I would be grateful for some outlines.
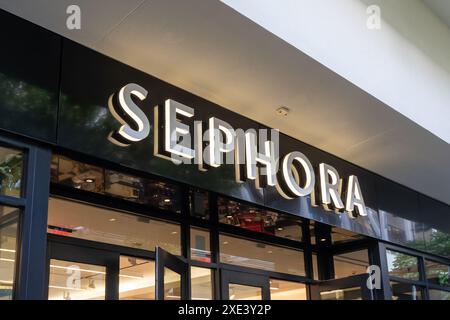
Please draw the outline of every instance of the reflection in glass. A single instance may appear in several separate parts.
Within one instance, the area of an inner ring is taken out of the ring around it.
[[[65,200],[54,198],[49,198],[48,225],[48,232],[53,234],[95,241],[117,245],[154,251],[156,246],[159,246],[171,253],[177,255],[181,255],[180,227],[179,225],[145,217],[120,212],[112,210]]]
[[[418,261],[417,257],[390,250],[386,250],[389,275],[392,276],[413,280],[419,280]]]
[[[422,292],[422,288],[418,286],[405,283],[391,281],[390,283],[391,287],[392,295],[392,300],[422,300],[423,298]]]
[[[4,206],[0,206],[0,215],[2,219],[0,226],[0,300],[9,300],[13,298],[13,290],[15,278],[15,273],[17,250],[18,224],[19,216],[19,210],[15,208]]]
[[[23,156],[21,151],[3,147],[0,147],[0,194],[3,195],[15,197],[21,197],[21,190],[23,167]]]
[[[279,280],[277,279],[270,279],[270,286],[271,300],[307,300],[306,286],[305,284],[296,282]]]
[[[286,238],[298,241],[302,241],[302,223],[300,219],[291,215],[281,214],[271,211],[257,208],[223,198],[218,198],[218,206],[219,222],[236,226],[249,230],[268,234]]]
[[[319,278],[318,260],[318,257],[316,253],[312,253],[312,257],[313,275],[313,279],[315,280],[319,280],[320,276]]]
[[[406,245],[415,248],[423,247],[424,245],[423,223],[418,223],[390,213],[386,211],[380,210],[380,222],[381,226],[382,238],[391,242]]]
[[[425,235],[425,250],[436,255],[450,258],[450,233],[445,232],[432,228],[427,228],[424,233]]]
[[[449,286],[450,284],[450,266],[442,264],[426,259],[425,264],[427,280],[432,283],[444,286]]]
[[[333,256],[334,267],[335,279],[366,273],[369,263],[368,250],[364,249],[366,250],[362,250],[345,253],[339,254]]]
[[[208,192],[190,188],[190,211],[192,216],[203,219],[209,219],[209,197]]]
[[[191,267],[191,300],[213,300],[213,279],[211,269],[198,267]]]
[[[333,227],[331,233],[331,239],[333,244],[340,244],[362,239],[365,237],[361,235],[347,230],[335,227]]]
[[[362,300],[361,288],[359,287],[351,287],[353,288],[335,289],[337,290],[324,291],[320,292],[320,299],[323,300]]]
[[[120,259],[119,288],[119,300],[155,300],[155,262],[151,260],[140,259],[133,257],[121,256]]]
[[[48,295],[48,300],[105,300],[105,282],[106,268],[103,266],[98,266],[89,264],[51,259],[50,264],[49,286]]]
[[[262,300],[262,289],[263,288],[250,286],[231,283],[229,285],[229,299],[232,300]]]
[[[51,180],[52,182],[83,190],[107,195],[165,210],[181,213],[181,194],[178,188],[165,182],[161,181],[143,178],[119,172],[80,162],[58,155],[54,155],[52,161]]]
[[[450,291],[439,290],[435,289],[429,289],[429,299],[432,300],[450,300]]]
[[[297,275],[305,275],[304,259],[303,252],[296,250],[270,245],[264,243],[252,241],[220,234],[219,238],[220,244],[220,258],[221,262],[231,264],[263,270],[273,271]]]
[[[181,274],[177,273],[166,267],[164,267],[164,300],[181,300]]]
[[[191,250],[191,259],[206,262],[211,262],[210,239],[209,231],[203,229],[195,228],[191,228],[190,240]]]

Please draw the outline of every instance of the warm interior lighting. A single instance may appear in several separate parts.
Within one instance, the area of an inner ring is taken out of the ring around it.
[[[62,269],[74,271],[79,271],[84,272],[97,274],[106,275],[106,272],[102,271],[97,271],[86,269],[72,267],[68,267],[55,265],[50,265],[51,268],[60,269]],[[121,274],[119,274],[119,277],[137,279],[141,279],[144,277],[140,276],[133,276]]]

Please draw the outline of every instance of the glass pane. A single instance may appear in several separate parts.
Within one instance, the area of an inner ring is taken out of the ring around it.
[[[407,255],[396,251],[386,250],[387,254],[387,258],[389,274],[392,276],[414,280],[419,280],[418,262],[418,258],[414,256]]]
[[[369,265],[368,250],[360,250],[358,251],[350,252],[337,255],[333,256],[335,277],[337,279],[359,274],[363,274],[366,273],[367,268]]]
[[[356,240],[362,239],[365,237],[361,235],[350,231],[339,228],[333,227],[331,233],[331,239],[333,244],[340,244],[345,243],[352,242]]]
[[[155,300],[155,262],[151,260],[140,259],[133,257],[121,256],[120,259],[119,288],[119,300]]]
[[[106,268],[103,266],[99,266],[88,264],[51,259],[50,264],[49,289],[48,298],[50,300],[105,300],[105,282]]]
[[[15,197],[21,197],[21,189],[23,169],[23,155],[21,151],[3,147],[0,147],[0,194]]]
[[[203,191],[198,190],[190,189],[190,211],[192,216],[203,219],[209,219],[209,202],[208,193]]]
[[[17,250],[18,219],[19,209],[4,206],[0,206],[0,216],[3,216],[5,220],[0,226],[0,300],[9,300],[13,298],[13,287],[15,279],[15,273]],[[8,214],[11,218],[7,218]]]
[[[210,239],[209,232],[205,230],[196,228],[191,228],[190,242],[191,244],[191,259],[206,262],[211,262]]]
[[[180,202],[181,204],[180,193],[177,187],[161,181],[142,178],[110,170],[106,170],[105,187],[105,193],[117,197],[158,208],[175,212],[180,213],[181,209]]]
[[[219,198],[218,203],[219,222],[232,225],[249,230],[268,234],[286,238],[298,241],[302,241],[302,227],[301,220],[293,216],[278,213],[253,207],[227,199]]]
[[[362,300],[361,289],[360,287],[353,287],[351,288],[339,289],[328,291],[326,291],[320,292],[320,296],[321,300]]]
[[[105,170],[104,168],[76,161],[62,156],[54,155],[52,160],[51,179],[52,182],[91,192],[99,193],[158,208],[175,212],[181,212],[181,193],[178,187],[161,181],[139,177],[111,170]]]
[[[164,300],[181,300],[181,274],[177,273],[166,267],[164,267]]]
[[[312,253],[312,257],[313,275],[313,279],[315,280],[319,280],[319,275],[318,262],[318,258],[316,253]]]
[[[263,243],[228,236],[221,233],[219,240],[220,242],[220,258],[221,262],[231,264],[258,269],[267,270],[298,275],[305,275],[304,259],[303,252],[287,248],[270,245]]]
[[[171,253],[177,255],[181,255],[180,240],[180,225],[174,224],[141,216],[132,215],[112,210],[55,198],[50,198],[49,203],[48,228],[49,233],[118,245],[154,251],[156,246],[159,246]]]
[[[56,174],[56,177],[52,177],[52,181],[55,181],[60,184],[74,188],[97,193],[104,193],[104,170],[100,167],[83,163],[66,158],[67,157],[56,156],[58,160],[52,160],[57,163],[57,169],[54,173],[52,169],[52,174]]]
[[[229,299],[232,300],[262,300],[262,288],[243,285],[230,283],[229,286]]]
[[[271,300],[307,300],[306,285],[302,283],[293,282],[289,281],[284,281],[275,279],[271,279],[270,284]]]
[[[429,260],[425,260],[425,261],[427,280],[432,283],[437,284],[444,286],[449,286],[450,284],[450,278],[449,280],[450,272],[450,266],[442,264]]]
[[[212,274],[211,270],[207,268],[195,267],[191,267],[191,300],[213,300],[213,284],[212,286],[213,281]]]
[[[450,300],[450,291],[446,291],[433,289],[429,289],[429,299],[432,300]]]
[[[391,282],[390,285],[391,285],[392,297],[393,300],[422,300],[422,288],[418,286],[404,283],[396,282]]]

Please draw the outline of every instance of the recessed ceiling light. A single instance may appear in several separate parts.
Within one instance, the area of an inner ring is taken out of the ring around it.
[[[228,241],[224,241],[223,244],[226,245],[228,244]]]
[[[272,254],[274,252],[270,250],[266,252],[269,254]]]
[[[284,106],[282,106],[277,109],[276,110],[277,115],[283,116],[287,116],[290,110],[286,107]]]
[[[278,231],[282,231],[285,230],[281,227],[277,228]]]
[[[89,178],[84,180],[86,181],[84,182],[88,183],[92,183],[96,180]]]
[[[118,219],[114,218],[110,218],[109,220],[110,222],[114,222]]]
[[[164,198],[164,202],[168,203],[171,202],[171,199],[166,198],[165,200]]]
[[[178,233],[177,231],[172,231],[171,234],[174,235]]]
[[[320,240],[321,242],[325,242],[327,240],[325,238],[321,238]]]

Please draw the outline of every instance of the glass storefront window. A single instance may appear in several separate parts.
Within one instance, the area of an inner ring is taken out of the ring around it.
[[[390,250],[386,250],[387,254],[387,258],[389,275],[394,277],[403,278],[411,280],[419,280],[420,278],[418,266],[418,259],[417,257],[394,251]]]
[[[49,288],[48,297],[49,300],[104,300],[106,292],[105,280],[106,276],[106,267],[82,263],[51,259],[50,262]]]
[[[178,224],[170,223],[142,216],[138,216],[76,202],[55,198],[49,198],[48,225],[48,232],[54,234],[123,246],[136,248],[154,251],[156,246],[159,246],[172,254],[181,255],[180,227]]]
[[[239,227],[245,229],[277,236],[298,241],[302,241],[302,223],[300,219],[293,216],[278,213],[253,207],[234,201],[223,198],[218,198],[218,206],[219,222]]]
[[[191,300],[213,300],[213,280],[212,273],[211,269],[199,267],[191,267]]]
[[[312,259],[313,275],[313,279],[315,280],[319,280],[319,274],[318,261],[318,257],[316,253],[312,253]]]
[[[423,298],[422,288],[420,286],[404,283],[391,281],[390,283],[391,287],[392,295],[392,300],[422,300]]]
[[[229,299],[232,300],[262,300],[262,289],[258,287],[249,286],[245,285],[230,283],[229,286]]]
[[[333,300],[331,301],[340,300],[362,300],[362,296],[361,289],[360,287],[351,287],[353,288],[335,289],[337,290],[324,291],[320,292],[320,300]]]
[[[439,290],[435,289],[429,289],[429,299],[432,300],[450,300],[450,291]]]
[[[336,255],[333,256],[334,268],[335,279],[366,273],[369,263],[368,250],[365,249]]]
[[[13,298],[13,290],[15,278],[15,274],[17,251],[18,224],[19,216],[19,209],[6,206],[0,206],[0,216],[2,217],[0,225],[0,300],[9,300]]]
[[[181,213],[181,193],[178,187],[162,181],[144,178],[119,172],[80,162],[60,156],[54,155],[52,161],[51,180],[52,182],[78,189],[102,194],[142,204],[161,209]]]
[[[259,242],[233,237],[221,233],[219,237],[220,247],[220,258],[221,262],[240,266],[253,268],[261,270],[266,270],[297,275],[305,275],[305,271],[304,256],[302,251],[275,246]]]
[[[346,230],[339,228],[333,227],[331,231],[331,238],[332,242],[334,245],[339,244],[351,242],[365,238],[362,235]]]
[[[210,218],[209,209],[209,196],[208,192],[203,191],[190,188],[190,197],[189,201],[190,207],[190,212],[192,216],[203,219],[207,219],[206,220]]]
[[[181,300],[181,275],[166,267],[164,267],[164,300]]]
[[[210,239],[209,231],[203,229],[195,228],[191,228],[190,240],[191,250],[191,259],[206,262],[211,262]]]
[[[21,190],[23,170],[23,155],[21,151],[3,147],[0,147],[0,194],[3,195],[15,197],[21,197]]]
[[[449,286],[450,284],[450,266],[448,265],[442,264],[426,259],[425,264],[427,280],[432,283],[444,286]]]
[[[120,259],[119,288],[119,300],[155,300],[155,262],[151,260],[140,259],[133,257],[121,256]]]
[[[275,279],[270,279],[270,286],[271,300],[307,300],[306,284],[301,283],[281,280]]]

